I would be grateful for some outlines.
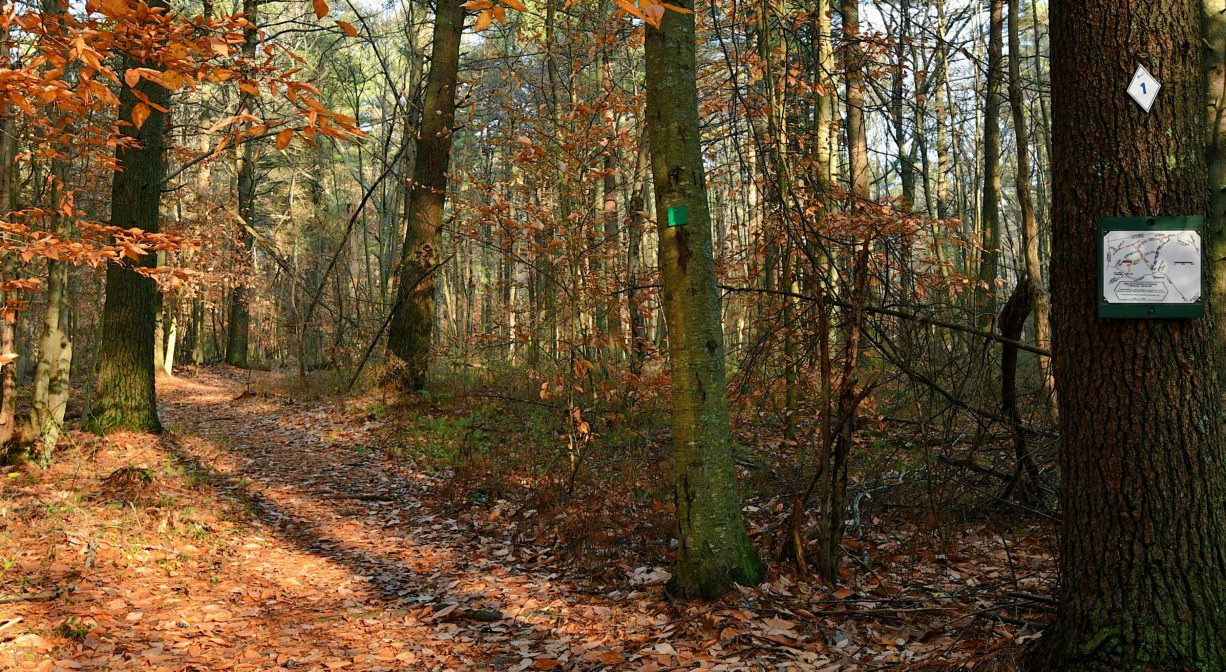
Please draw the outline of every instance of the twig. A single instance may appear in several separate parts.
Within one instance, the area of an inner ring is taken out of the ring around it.
[[[46,601],[55,599],[68,592],[72,588],[74,584],[67,584],[56,589],[37,593],[15,594],[0,594],[0,604],[7,604],[34,601]]]

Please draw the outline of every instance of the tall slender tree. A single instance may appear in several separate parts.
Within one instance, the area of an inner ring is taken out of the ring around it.
[[[1042,348],[1050,347],[1050,303],[1046,279],[1042,271],[1039,253],[1039,232],[1031,190],[1030,159],[1030,135],[1026,115],[1026,109],[1021,71],[1022,50],[1021,46],[1019,0],[1008,0],[1009,68],[1008,92],[1014,127],[1016,154],[1016,171],[1015,190],[1020,212],[1024,266],[1029,282],[1033,307],[1036,345]],[[1057,417],[1054,382],[1049,359],[1044,359],[1040,362],[1043,378],[1043,388],[1049,400],[1052,417]]]
[[[823,513],[818,532],[817,571],[829,582],[836,582],[842,550],[848,459],[853,442],[857,408],[862,399],[856,395],[857,375],[865,317],[863,309],[869,286],[870,239],[850,241],[855,252],[850,256],[851,308],[843,336],[846,345],[838,394],[838,426],[831,429],[836,435],[823,437],[820,458],[822,478],[821,496]],[[840,6],[843,22],[843,40],[842,60],[846,101],[845,124],[851,204],[850,209],[853,213],[862,208],[870,198],[870,188],[867,137],[864,114],[865,98],[865,57],[860,34],[860,8],[858,0],[842,0]]]
[[[719,291],[716,284],[710,218],[700,137],[696,76],[696,42],[693,0],[680,0],[677,10],[665,11],[659,27],[646,27],[645,45],[647,117],[657,216],[659,266],[663,282],[662,300],[667,321],[672,384],[674,483],[680,543],[669,591],[678,596],[719,597],[736,583],[755,585],[765,569],[746,534],[731,449]]]
[[[979,269],[979,310],[985,321],[990,322],[996,311],[996,281],[999,274],[999,259],[1001,236],[999,204],[1001,192],[1001,130],[1000,111],[1002,106],[1003,54],[1003,10],[1005,0],[990,0],[990,7],[985,102],[983,118],[983,177],[980,222],[982,252]]]
[[[254,247],[253,228],[255,224],[255,140],[249,139],[236,149],[235,169],[237,180],[237,210],[240,228],[238,237],[240,250],[245,259],[251,259]],[[246,286],[239,284],[232,291],[230,296],[228,336],[225,359],[228,364],[242,368],[248,367],[250,328],[250,315],[249,300]],[[259,34],[255,24],[258,19],[258,0],[243,0],[243,9],[247,23],[244,29],[243,58],[250,64],[254,65]],[[240,93],[238,115],[252,114],[256,96],[246,90]]]
[[[1051,11],[1053,158],[1052,312],[1054,358],[1062,427],[1060,444],[1062,523],[1057,618],[1029,654],[1031,670],[1218,670],[1226,668],[1226,448],[1222,428],[1220,376],[1210,319],[1130,320],[1096,319],[1097,219],[1101,216],[1198,215],[1209,207],[1205,155],[1205,93],[1201,57],[1201,5],[1199,0],[1052,0]],[[1131,101],[1124,91],[1139,62],[1163,83],[1149,114]],[[1213,268],[1206,264],[1204,280],[1211,287]]]
[[[439,261],[438,251],[448,181],[447,177],[454,129],[455,99],[460,50],[465,11],[460,0],[438,0],[435,15],[430,71],[427,78],[424,108],[415,142],[416,146],[414,170],[408,189],[405,217],[407,224],[399,274],[399,285],[387,342],[388,350],[403,363],[403,380],[414,389],[422,389],[425,385],[435,317],[435,271]]]

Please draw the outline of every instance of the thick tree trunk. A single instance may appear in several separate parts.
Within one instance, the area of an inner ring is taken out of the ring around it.
[[[1031,670],[1226,670],[1226,448],[1222,434],[1221,387],[1210,319],[1126,320],[1096,318],[1096,221],[1099,216],[1191,215],[1204,213],[1209,204],[1204,154],[1205,114],[1201,53],[1201,9],[1199,0],[1060,0],[1051,6],[1053,157],[1052,315],[1056,381],[1060,392],[1062,493],[1061,579],[1057,617],[1029,654]],[[1144,64],[1163,85],[1150,113],[1145,112],[1123,92],[1138,64]],[[1206,266],[1205,281],[1212,282],[1213,266]]]
[[[117,430],[160,431],[161,425],[157,414],[153,349],[157,288],[153,280],[136,272],[127,260],[108,265],[100,342],[98,347],[96,381],[86,427],[102,434]],[[165,129],[168,115],[153,107],[139,130],[130,123],[132,112],[138,103],[133,91],[125,85],[121,88],[119,118],[127,122],[121,132],[137,140],[137,146],[118,147],[115,155],[124,170],[115,173],[112,185],[110,224],[125,229],[136,228],[149,232],[158,232],[162,182],[166,167]],[[167,108],[170,97],[167,89],[143,78],[136,88],[154,104]],[[146,254],[137,262],[140,266],[154,267],[156,255]],[[124,59],[127,67],[152,67],[156,65]],[[151,6],[165,7],[164,2],[152,2]]]
[[[646,27],[645,45],[647,114],[659,237],[659,262],[663,283],[662,296],[668,327],[672,385],[675,492],[680,540],[670,593],[681,596],[719,597],[737,583],[755,586],[765,570],[745,531],[732,455],[724,367],[724,350],[719,291],[716,282],[704,168],[700,145],[697,101],[694,14],[669,10],[663,15],[661,28]],[[677,5],[693,10],[693,0],[683,0]]]
[[[413,389],[424,389],[432,340],[435,311],[435,272],[439,257],[438,249],[447,189],[447,174],[452,144],[458,64],[465,11],[460,0],[439,0],[435,16],[430,70],[427,78],[425,104],[416,144],[416,159],[406,207],[407,226],[399,274],[399,288],[387,342],[388,350],[404,364],[402,380]]]
[[[1000,158],[1001,146],[1000,112],[1002,104],[1003,57],[1002,53],[1004,0],[990,0],[990,14],[986,82],[986,97],[983,120],[983,177],[980,219],[982,254],[979,268],[978,309],[982,322],[991,324],[996,312],[996,281],[999,274],[999,259],[1001,236],[999,205],[1001,190]]]
[[[1204,68],[1207,80],[1208,126],[1207,158],[1208,162],[1210,198],[1207,221],[1210,232],[1211,258],[1220,269],[1215,274],[1212,289],[1212,304],[1219,348],[1226,354],[1226,0],[1202,0],[1205,51]]]

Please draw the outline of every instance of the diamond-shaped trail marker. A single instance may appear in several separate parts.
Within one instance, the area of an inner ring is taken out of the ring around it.
[[[1147,112],[1150,111],[1161,85],[1148,71],[1143,65],[1139,65],[1126,92]]]

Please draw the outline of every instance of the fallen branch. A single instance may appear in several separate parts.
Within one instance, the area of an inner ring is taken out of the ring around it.
[[[45,601],[56,599],[71,590],[75,584],[68,584],[52,590],[35,593],[15,594],[0,594],[0,604],[8,604],[24,602]]]

